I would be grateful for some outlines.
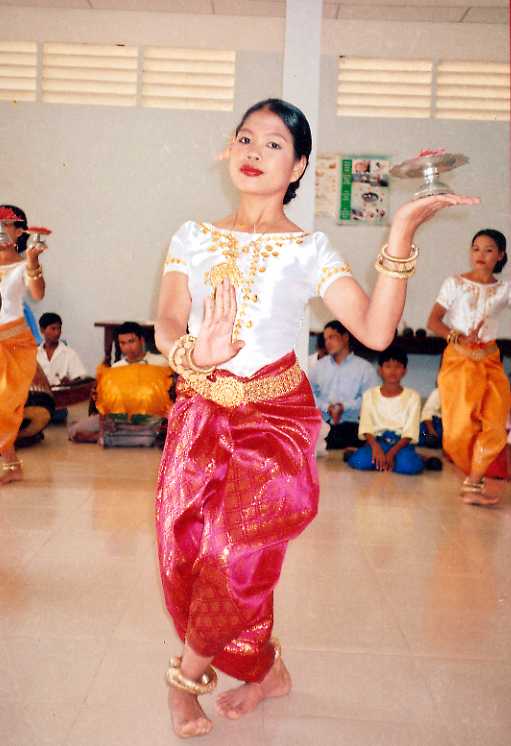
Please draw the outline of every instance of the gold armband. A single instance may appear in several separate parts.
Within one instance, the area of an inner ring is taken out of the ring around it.
[[[448,334],[446,338],[447,343],[450,344],[459,344],[459,340],[462,335],[462,333],[461,332],[454,329],[451,329]]]
[[[381,249],[374,266],[377,271],[391,277],[399,279],[409,279],[415,272],[417,259],[419,254],[418,248],[413,243],[411,247],[412,253],[407,257],[397,257],[387,254],[388,244],[385,244]]]

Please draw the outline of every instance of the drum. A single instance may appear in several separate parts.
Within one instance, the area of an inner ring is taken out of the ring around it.
[[[62,384],[57,386],[53,386],[51,390],[55,400],[55,405],[57,409],[63,409],[74,404],[89,400],[93,388],[95,384],[95,379],[89,378],[66,384]]]
[[[55,401],[48,381],[41,367],[37,365],[36,372],[30,387],[28,397],[25,405],[23,419],[15,445],[17,447],[21,447],[31,445],[42,440],[42,432],[51,420],[55,410]]]

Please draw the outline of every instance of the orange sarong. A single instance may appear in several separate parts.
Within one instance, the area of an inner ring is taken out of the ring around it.
[[[506,445],[506,422],[511,402],[509,382],[505,374],[496,344],[489,343],[478,348],[479,352],[451,344],[445,350],[438,378],[442,409],[443,439],[443,448],[458,467],[468,474],[474,469],[480,470],[483,474]]]
[[[23,417],[24,407],[31,383],[35,374],[37,347],[33,335],[23,319],[19,319],[12,322],[0,325],[0,451],[12,447],[16,439]]]

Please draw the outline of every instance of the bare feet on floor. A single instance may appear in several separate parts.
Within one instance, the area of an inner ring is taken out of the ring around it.
[[[20,481],[23,477],[21,466],[19,466],[5,470],[1,469],[1,461],[0,464],[0,485],[6,484],[10,482]]]
[[[254,710],[261,701],[267,698],[285,696],[290,692],[292,684],[290,675],[280,657],[275,660],[271,669],[261,683],[248,683],[219,695],[216,705],[219,714],[230,719],[237,719]]]
[[[169,702],[174,730],[177,736],[181,738],[187,738],[206,735],[211,731],[212,725],[211,721],[208,719],[200,705],[196,696],[178,689],[171,687],[169,694]]]

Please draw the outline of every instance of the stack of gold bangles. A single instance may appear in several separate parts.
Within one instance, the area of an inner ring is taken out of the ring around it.
[[[448,334],[446,338],[446,340],[448,344],[459,344],[460,340],[460,337],[463,336],[461,332],[454,329],[451,329]]]
[[[202,368],[196,365],[192,359],[192,355],[197,339],[191,335],[187,334],[176,340],[169,354],[168,358],[170,367],[177,373],[185,378],[189,378],[191,373],[194,373],[201,376],[206,376],[213,372],[216,367]]]
[[[35,280],[39,279],[43,277],[43,271],[40,265],[35,268],[31,268],[27,267],[25,271],[25,275],[27,280]]]
[[[381,249],[374,266],[377,271],[394,278],[399,279],[409,279],[415,272],[417,259],[419,254],[418,248],[413,243],[411,247],[412,253],[407,257],[397,257],[387,254],[388,244],[385,244]]]

